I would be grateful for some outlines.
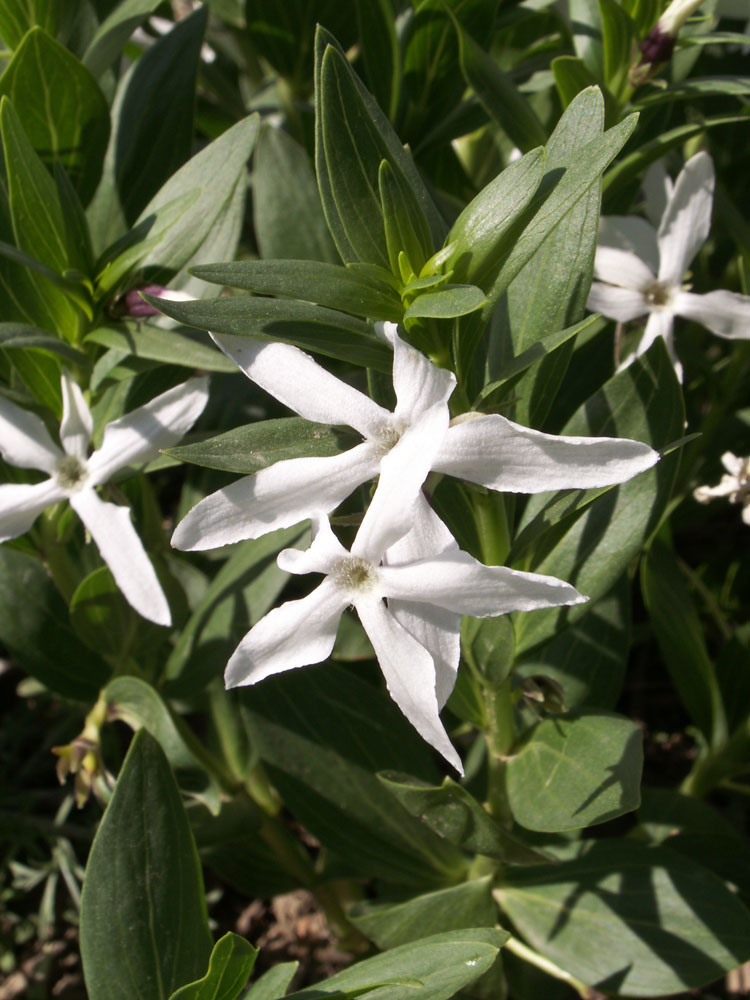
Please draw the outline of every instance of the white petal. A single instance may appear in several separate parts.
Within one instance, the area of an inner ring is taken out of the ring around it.
[[[660,256],[659,280],[679,284],[698,250],[706,240],[710,229],[715,176],[712,160],[706,152],[700,152],[688,161],[675,182],[675,187],[659,226],[658,237]]]
[[[446,404],[456,384],[455,374],[447,370],[439,368],[423,354],[407,343],[394,330],[393,335],[394,356],[393,365],[393,382],[397,400],[395,411],[396,416],[410,422],[414,421],[420,414],[440,403]]]
[[[632,252],[607,246],[598,246],[596,251],[594,273],[595,278],[617,287],[633,290],[640,290],[654,281],[656,277],[647,264]]]
[[[78,514],[91,535],[121,592],[130,605],[145,618],[158,624],[167,626],[171,624],[171,616],[168,603],[153,568],[130,518],[130,510],[126,507],[102,501],[92,488],[85,488],[69,495],[70,504]]]
[[[308,420],[328,424],[344,424],[352,427],[366,437],[374,435],[390,419],[390,413],[359,391],[334,376],[315,361],[310,355],[291,345],[228,335],[211,334],[212,338],[224,353],[231,358],[250,379],[289,408]]]
[[[393,617],[381,601],[362,601],[357,604],[357,610],[364,628],[373,646],[391,696],[408,720],[425,740],[438,750],[459,773],[463,774],[462,763],[440,720],[438,703],[435,691],[435,673],[433,661],[429,654]]]
[[[61,382],[63,409],[60,430],[61,442],[66,453],[86,460],[90,440],[93,429],[93,421],[91,413],[79,386],[67,372],[63,371],[61,378]]]
[[[337,456],[297,458],[281,461],[235,482],[200,501],[178,525],[172,537],[172,545],[183,550],[202,550],[261,536],[276,529],[290,526],[313,515],[330,512],[359,485],[378,475],[377,449],[371,443],[365,442]]]
[[[739,477],[747,460],[737,456],[728,451],[722,454],[721,459],[722,464],[728,473],[736,477]]]
[[[701,503],[706,503],[715,498],[727,497],[736,492],[739,484],[734,476],[724,475],[717,486],[711,487],[706,485],[697,487],[693,492],[694,498]]]
[[[674,184],[664,168],[663,160],[658,160],[649,167],[644,176],[642,184],[642,189],[645,199],[646,214],[653,225],[658,227],[674,190]]]
[[[436,694],[439,708],[443,707],[455,684],[460,654],[460,615],[435,606],[391,599],[387,602],[389,609],[399,623],[427,649],[434,662],[436,677]],[[452,534],[430,506],[424,495],[420,493],[413,511],[412,528],[386,552],[384,561],[387,566],[406,563],[448,551],[458,551],[458,545]]]
[[[65,494],[53,478],[34,485],[12,483],[0,485],[0,542],[22,535],[30,528],[38,515],[49,506],[66,498]]]
[[[660,455],[645,444],[627,439],[563,436],[542,433],[514,423],[498,414],[483,416],[451,426],[433,465],[433,469],[501,491],[531,493],[553,490],[598,487],[624,482],[656,463]]]
[[[444,553],[433,559],[426,559],[407,565],[381,567],[380,574],[383,591],[390,598],[435,604],[452,611],[477,617],[497,616],[513,611],[523,611],[581,603],[586,600],[570,585],[556,578],[533,573],[520,572],[505,567],[485,566],[463,551]]]
[[[647,312],[647,306],[641,292],[633,290],[599,282],[594,282],[591,286],[587,302],[587,308],[592,311],[601,312],[603,315],[621,322],[627,322],[643,315]]]
[[[272,610],[247,633],[234,652],[227,665],[224,677],[226,688],[252,684],[274,674],[322,661],[328,657],[333,647],[340,617],[348,603],[348,598],[329,578],[308,596],[300,600],[288,602]]]
[[[338,561],[349,555],[333,533],[327,517],[313,517],[313,527],[314,537],[311,545],[307,550],[285,549],[278,554],[277,564],[283,571],[299,575],[310,573],[330,573]]]
[[[128,465],[145,463],[158,455],[159,450],[176,443],[192,425],[201,413],[208,399],[208,378],[203,377],[192,379],[161,394],[146,404],[107,425],[104,432],[101,448],[92,455],[87,465],[94,484],[99,484],[108,480],[114,472]]]
[[[654,276],[658,272],[659,262],[659,254],[655,228],[645,220],[637,216],[609,216],[600,218],[598,241],[599,248],[614,248],[631,252],[647,266]]]
[[[18,467],[39,469],[52,475],[64,454],[51,438],[43,422],[37,415],[18,406],[0,394],[0,454],[7,463]]]
[[[745,524],[750,526],[750,504],[744,502],[743,509],[741,515],[742,520]]]
[[[673,304],[674,312],[682,317],[696,321],[717,335],[731,339],[750,339],[750,297],[724,290],[718,290],[702,295],[686,292],[679,292]]]
[[[667,349],[678,376],[678,380],[682,382],[682,367],[676,357],[673,344],[673,314],[669,309],[652,310],[649,316],[644,332],[634,352],[627,356],[620,364],[617,370],[619,372],[630,365],[636,358],[646,353],[657,339],[663,338]]]
[[[449,416],[447,405],[440,403],[424,413],[405,431],[396,445],[381,459],[379,483],[351,549],[352,554],[361,556],[375,563],[379,562],[384,552],[409,530],[412,522],[414,505],[447,431]]]

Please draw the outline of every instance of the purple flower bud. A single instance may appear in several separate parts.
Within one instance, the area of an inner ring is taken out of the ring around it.
[[[163,297],[167,291],[162,285],[150,284],[137,289],[133,289],[125,295],[121,301],[125,308],[125,313],[136,318],[140,318],[159,315],[159,311],[141,297],[141,292],[156,297]]]
[[[674,36],[664,32],[657,24],[639,46],[643,57],[643,62],[656,66],[669,61],[673,53],[675,42]]]

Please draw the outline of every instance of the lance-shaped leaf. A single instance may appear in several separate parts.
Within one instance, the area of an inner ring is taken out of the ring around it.
[[[389,373],[392,367],[392,354],[386,342],[377,338],[371,325],[346,313],[299,301],[242,296],[208,301],[178,302],[148,298],[159,310],[187,325],[221,334],[229,334],[292,344],[301,348],[366,367]]]
[[[403,316],[404,309],[399,295],[393,286],[359,269],[313,260],[280,260],[254,260],[202,265],[191,268],[191,273],[205,281],[262,294],[303,300],[371,319],[399,322]]]
[[[52,35],[56,34],[62,12],[61,5],[52,0],[5,0],[0,7],[0,35],[7,46],[12,49],[16,48],[22,40],[25,34],[36,26],[40,26]]]
[[[488,970],[494,962],[500,949],[509,936],[505,931],[481,927],[464,930],[455,930],[422,938],[360,962],[313,987],[290,994],[288,1000],[318,1000],[352,998],[377,989],[377,996],[383,1000],[412,1000],[417,993],[422,1000],[446,1000]]]
[[[244,474],[251,474],[278,461],[311,455],[328,456],[339,454],[357,443],[359,437],[342,429],[316,423],[297,417],[291,417],[254,422],[202,441],[167,449],[165,453],[180,460],[206,467]]]
[[[445,233],[445,226],[415,167],[408,151],[402,145],[384,114],[353,72],[337,43],[324,29],[319,28],[316,37],[316,166],[319,188],[328,225],[342,259],[346,262],[364,261],[389,268],[378,185],[378,173],[381,161],[385,158],[411,189],[427,219],[434,245],[440,245]]]
[[[500,68],[495,61],[454,19],[454,26],[459,38],[459,59],[461,70],[468,85],[472,87],[482,105],[490,116],[499,125],[523,153],[546,143],[547,133],[528,100],[523,96],[510,79]]]
[[[62,164],[84,203],[92,195],[99,178],[110,131],[109,111],[106,100],[90,72],[65,48],[41,28],[35,28],[26,34],[0,79],[0,94],[10,97],[23,123],[31,143],[48,165],[55,159]]]
[[[172,772],[158,743],[144,728],[134,738],[93,844],[87,866],[81,905],[81,952],[87,989],[90,1000],[167,1000],[177,988],[197,979],[207,968],[211,944],[201,872],[195,845]]]
[[[327,227],[313,168],[306,150],[282,129],[265,124],[260,132],[254,156],[253,173],[253,217],[255,234],[260,255],[264,259],[280,258],[305,259],[338,263],[340,257]]]
[[[98,327],[86,336],[86,340],[135,357],[209,371],[232,372],[237,370],[235,365],[215,348],[207,338],[205,344],[177,332],[163,329],[152,324],[132,322],[109,327],[105,326]]]
[[[125,0],[115,7],[99,26],[90,41],[83,56],[82,62],[95,77],[100,77],[104,72],[119,55],[123,46],[131,36],[136,28],[159,6],[159,0]]]
[[[268,970],[254,982],[243,996],[243,1000],[276,1000],[285,996],[300,963],[295,961],[278,964]]]
[[[399,275],[399,254],[404,252],[413,272],[418,274],[428,258],[432,256],[433,250],[429,228],[423,212],[413,193],[406,182],[393,168],[387,159],[381,161],[378,173],[378,184],[384,224],[388,258],[394,275]]]

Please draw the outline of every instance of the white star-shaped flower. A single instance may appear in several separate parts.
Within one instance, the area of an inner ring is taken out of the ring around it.
[[[572,586],[556,578],[484,565],[459,548],[448,531],[419,492],[438,446],[422,437],[422,430],[436,430],[442,422],[440,411],[433,408],[424,427],[408,429],[381,462],[379,484],[349,553],[338,541],[324,515],[313,519],[314,539],[308,551],[286,549],[277,556],[280,569],[296,574],[323,573],[324,581],[306,598],[288,602],[270,612],[248,632],[231,657],[224,676],[227,687],[253,684],[271,675],[325,660],[332,651],[341,614],[353,604],[372,644],[391,696],[414,728],[460,772],[463,766],[438,716],[453,686],[458,665],[460,619],[463,614],[481,617],[579,603],[585,600]],[[420,549],[428,554],[415,557]]]
[[[320,423],[351,426],[365,438],[362,443],[336,456],[300,458],[281,461],[235,482],[200,501],[178,525],[171,543],[182,550],[207,549],[255,537],[335,509],[356,487],[379,476],[383,460],[406,432],[420,435],[435,457],[430,469],[501,491],[527,493],[564,489],[601,487],[625,481],[656,463],[659,454],[640,442],[624,439],[559,436],[533,431],[496,414],[466,413],[451,424],[448,403],[456,382],[454,374],[438,367],[399,337],[395,323],[379,325],[393,348],[393,382],[397,403],[392,413],[327,371],[295,346],[227,335],[212,337],[249,378],[302,417]]]
[[[620,322],[626,322],[647,315],[648,321],[636,351],[623,361],[623,367],[647,351],[658,337],[663,338],[680,380],[683,372],[673,347],[673,319],[678,316],[698,322],[717,335],[732,339],[750,339],[750,297],[722,290],[697,295],[682,284],[687,269],[709,233],[715,180],[712,159],[701,151],[688,161],[671,189],[667,186],[664,210],[657,230],[640,217],[605,217],[601,219],[594,275],[597,280],[592,285],[587,304],[588,308]]]
[[[693,493],[694,498],[702,503],[707,503],[712,499],[718,497],[727,497],[731,503],[739,503],[742,507],[742,519],[744,523],[750,525],[750,457],[739,457],[730,452],[726,452],[720,457],[726,472],[722,477],[718,485],[712,488],[707,485],[697,487]]]
[[[207,378],[199,378],[177,386],[106,426],[100,448],[89,455],[88,451],[93,425],[92,416],[79,387],[67,373],[62,374],[63,419],[60,428],[61,449],[51,438],[41,418],[0,396],[0,456],[11,465],[45,471],[49,478],[36,484],[0,484],[0,543],[25,533],[39,514],[49,506],[67,499],[90,533],[126,600],[144,617],[164,626],[171,623],[169,607],[148,557],[130,519],[129,508],[100,500],[94,488],[108,481],[115,472],[129,465],[150,461],[164,448],[177,442],[202,412],[208,397]]]

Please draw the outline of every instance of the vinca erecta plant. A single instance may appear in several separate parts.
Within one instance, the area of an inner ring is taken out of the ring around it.
[[[91,1000],[360,996],[375,991],[396,1000],[663,996],[736,990],[737,970],[750,959],[750,891],[743,809],[750,791],[749,579],[744,571],[750,426],[746,202],[747,87],[741,16],[697,2],[500,5],[496,0],[387,2],[54,3],[0,4],[0,613],[3,858],[1,963],[38,995],[62,995],[71,984]],[[31,957],[45,947],[47,982]]]

